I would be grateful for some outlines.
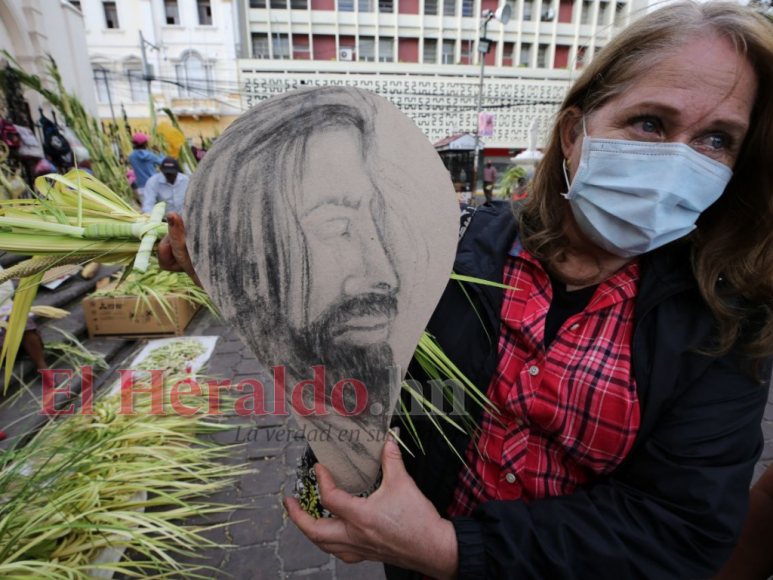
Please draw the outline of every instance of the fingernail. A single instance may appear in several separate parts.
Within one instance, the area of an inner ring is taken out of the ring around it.
[[[173,215],[169,215],[167,218],[167,221],[170,228],[174,228],[176,225],[176,221],[174,216]]]

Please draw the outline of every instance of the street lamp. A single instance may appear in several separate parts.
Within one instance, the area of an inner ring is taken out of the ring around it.
[[[485,67],[485,58],[491,47],[492,43],[490,39],[486,38],[487,28],[488,24],[491,19],[495,19],[504,25],[508,23],[512,14],[512,10],[510,5],[505,3],[499,6],[495,13],[487,9],[482,14],[483,18],[482,31],[479,41],[478,50],[480,54],[480,73],[477,112],[477,119],[478,125],[475,132],[474,159],[473,184],[473,196],[478,184],[479,166],[479,155],[478,150],[480,138],[479,128],[480,116],[482,111],[484,75]]]

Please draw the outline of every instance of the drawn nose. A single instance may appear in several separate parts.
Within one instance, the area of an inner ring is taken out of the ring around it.
[[[388,294],[396,292],[399,286],[399,279],[394,265],[390,257],[389,252],[373,227],[373,232],[363,236],[359,263],[353,273],[344,281],[344,292],[348,295],[356,295],[366,293],[379,293]]]

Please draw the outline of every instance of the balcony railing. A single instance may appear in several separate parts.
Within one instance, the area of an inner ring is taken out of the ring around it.
[[[181,98],[171,98],[172,111],[178,116],[191,116],[195,117],[204,116],[218,116],[221,112],[221,105],[217,100],[213,99]]]

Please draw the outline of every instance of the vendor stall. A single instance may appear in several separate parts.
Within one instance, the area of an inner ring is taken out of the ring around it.
[[[446,138],[434,144],[435,148],[449,172],[456,190],[460,194],[467,191],[472,191],[472,185],[474,169],[474,159],[475,139],[473,135],[468,133],[460,133]],[[478,151],[482,151],[485,145],[481,140],[478,146]]]

